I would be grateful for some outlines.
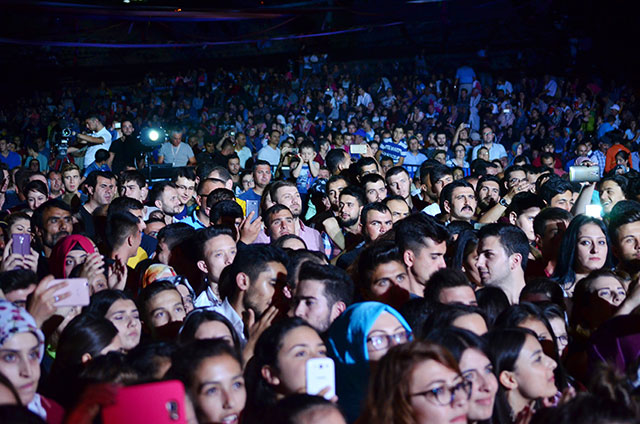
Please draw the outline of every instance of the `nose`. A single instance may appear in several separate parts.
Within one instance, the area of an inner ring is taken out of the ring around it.
[[[226,409],[233,409],[234,405],[234,397],[226,390],[222,390],[222,394],[223,408]]]
[[[31,363],[23,358],[21,358],[19,362],[19,372],[21,377],[28,378],[32,376],[33,374],[33,368]]]

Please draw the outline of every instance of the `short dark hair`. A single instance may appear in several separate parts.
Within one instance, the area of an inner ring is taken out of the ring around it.
[[[408,250],[417,252],[422,250],[426,238],[430,238],[438,243],[449,241],[450,235],[446,227],[439,222],[433,217],[424,213],[420,212],[411,215],[397,222],[394,227],[395,231],[395,240],[401,252],[403,253]]]
[[[367,215],[369,211],[373,210],[382,213],[387,213],[391,214],[390,210],[384,203],[380,202],[373,202],[365,205],[362,210],[360,216],[360,222],[362,226],[366,225],[368,221]]]
[[[254,244],[246,246],[240,246],[232,264],[226,267],[223,271],[220,277],[219,288],[221,299],[231,298],[237,291],[237,286],[235,282],[237,275],[241,272],[245,273],[249,278],[250,282],[254,282],[259,275],[267,269],[270,262],[277,262],[282,264],[286,267],[288,263],[288,258],[286,252],[282,249],[272,246],[264,244]]]
[[[571,213],[563,209],[555,207],[548,207],[543,209],[534,219],[534,233],[539,236],[543,236],[546,226],[549,221],[563,220],[569,222],[574,218]]]
[[[281,188],[286,187],[292,187],[297,189],[297,186],[295,182],[291,181],[281,180],[276,180],[278,181],[273,181],[269,186],[269,193],[273,202],[277,203],[276,199],[278,190]]]
[[[139,219],[128,211],[118,211],[120,212],[110,213],[107,218],[105,230],[106,243],[113,249],[120,247],[130,235],[134,234],[139,231],[138,228]]]
[[[613,181],[618,185],[625,196],[625,198],[630,198],[629,193],[629,179],[625,176],[616,174],[614,175],[607,176],[600,180],[598,184],[598,190],[601,191],[602,184],[608,181]]]
[[[27,288],[31,285],[37,285],[39,281],[35,272],[25,269],[15,269],[13,270],[0,273],[0,290],[6,294],[13,291]]]
[[[385,179],[388,181],[389,178],[396,175],[401,173],[405,173],[409,178],[410,174],[409,173],[404,167],[400,166],[394,166],[387,171],[385,175]]]
[[[538,196],[530,192],[521,192],[516,194],[513,198],[511,203],[508,208],[507,215],[512,212],[513,212],[518,216],[522,214],[525,210],[536,207],[540,208],[541,210],[545,208],[545,204],[543,200]]]
[[[116,176],[112,172],[108,171],[103,171],[97,170],[91,172],[84,181],[84,185],[91,188],[95,189],[97,182],[98,177],[106,178],[110,180],[112,179],[116,180]]]
[[[525,173],[526,176],[526,170],[521,166],[516,165],[512,165],[512,166],[507,167],[504,172],[504,181],[506,182],[509,180],[510,174],[514,172],[521,171]]]
[[[348,153],[341,149],[332,149],[326,154],[325,163],[331,174],[336,174],[339,164],[345,159],[345,155],[348,155]]]
[[[200,260],[204,259],[204,252],[206,243],[210,240],[216,237],[224,235],[234,238],[232,232],[229,228],[221,227],[215,227],[211,226],[196,230],[192,237],[193,246],[196,258]]]
[[[635,222],[640,221],[640,202],[632,200],[624,200],[618,202],[612,209],[609,215],[609,225],[608,227],[610,235],[613,240],[617,240],[618,232],[619,228],[624,225]]]
[[[473,192],[475,196],[475,191],[473,190],[473,186],[465,180],[456,180],[451,183],[446,185],[442,190],[440,194],[439,203],[441,210],[444,211],[444,202],[447,201],[451,204],[453,193],[456,188],[470,188]]]
[[[242,218],[244,215],[241,206],[233,200],[226,200],[215,203],[211,208],[209,214],[210,223],[214,224],[223,217]]]
[[[235,201],[236,198],[234,192],[226,188],[220,187],[211,191],[207,197],[206,206],[209,208],[211,208],[216,204],[222,201]]]
[[[439,297],[442,290],[447,288],[462,287],[469,287],[473,292],[473,287],[465,275],[461,270],[453,268],[442,268],[432,274],[426,284],[424,292],[424,298],[433,304],[436,303],[440,303]]]
[[[172,188],[177,189],[176,183],[166,181],[155,182],[152,188],[150,195],[150,203],[153,205],[156,201],[161,200],[162,195],[168,186]]]
[[[432,331],[453,327],[453,323],[456,319],[467,315],[476,314],[481,316],[488,328],[487,318],[483,310],[475,306],[471,306],[459,304],[443,304],[437,303],[433,305],[433,309],[431,314],[424,323],[421,334],[423,337],[427,337]]]
[[[353,301],[354,291],[354,286],[352,281],[348,274],[340,268],[332,265],[322,265],[309,261],[305,261],[301,266],[299,272],[300,277],[299,280],[313,280],[320,281],[323,286],[323,293],[330,309],[336,302],[341,301],[348,307]]]
[[[108,205],[107,215],[109,215],[120,212],[128,212],[132,210],[141,210],[145,207],[141,202],[136,199],[131,198],[123,196],[113,199],[109,206]]]
[[[139,188],[144,188],[147,184],[147,180],[142,174],[142,173],[136,170],[127,170],[120,173],[119,184],[120,187],[124,186],[128,181],[133,181],[137,184]]]
[[[344,188],[340,194],[340,197],[347,195],[354,197],[358,202],[361,207],[365,205],[366,203],[366,198],[363,192],[359,187],[355,186],[348,186]]]
[[[362,157],[356,162],[355,166],[357,171],[358,176],[362,172],[362,168],[366,166],[375,165],[377,170],[379,170],[379,166],[377,162],[374,158],[370,157]]]
[[[453,176],[453,172],[451,168],[440,164],[433,166],[429,168],[428,173],[432,186],[434,184],[446,175]]]
[[[177,182],[178,178],[182,177],[190,180],[195,181],[197,177],[195,172],[193,168],[191,167],[180,167],[175,170],[175,171],[174,175],[171,181],[175,184]]]
[[[360,183],[360,187],[364,190],[366,191],[366,185],[370,183],[373,183],[381,181],[386,184],[384,178],[380,175],[376,173],[372,173],[366,175],[361,178]]]
[[[550,205],[551,201],[555,196],[569,191],[573,192],[573,187],[571,183],[556,176],[552,175],[540,188],[539,193],[540,197],[544,200],[547,205]]]
[[[65,202],[58,198],[54,199],[51,199],[40,205],[33,213],[31,218],[31,222],[32,228],[36,228],[43,229],[44,225],[43,220],[43,216],[44,212],[50,209],[55,208],[67,211],[67,212],[71,213],[71,207]]]
[[[478,233],[479,242],[484,238],[492,236],[500,238],[500,243],[508,256],[517,253],[522,256],[521,265],[522,269],[525,270],[527,264],[530,248],[528,239],[525,233],[519,228],[513,225],[500,223],[492,223],[481,228]]]
[[[347,178],[345,176],[341,175],[332,175],[327,181],[326,185],[327,191],[328,193],[328,189],[330,185],[340,180],[344,180],[348,187],[349,186],[349,182]]]
[[[267,227],[271,225],[271,217],[277,213],[286,210],[290,212],[293,215],[288,207],[284,205],[276,203],[269,208],[265,212],[263,216],[264,222]]]
[[[147,303],[154,297],[161,292],[171,290],[176,292],[181,297],[179,292],[174,284],[168,281],[155,281],[142,289],[138,297],[136,302],[141,316],[143,321],[148,321],[150,317],[148,313],[152,312],[148,310]]]
[[[100,149],[96,151],[95,156],[95,162],[104,162],[108,160],[109,158],[109,151],[105,149]]]
[[[167,245],[168,249],[172,249],[187,239],[195,234],[196,230],[191,226],[182,222],[178,222],[167,225],[160,229],[156,237],[159,242],[161,241]]]
[[[360,254],[357,262],[358,270],[358,278],[355,280],[361,293],[370,291],[372,282],[371,279],[377,266],[392,262],[398,262],[404,265],[404,263],[401,252],[396,244],[391,240],[377,240],[364,248]]]

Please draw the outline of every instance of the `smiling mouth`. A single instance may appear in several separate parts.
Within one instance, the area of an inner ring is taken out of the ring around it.
[[[222,418],[221,422],[225,424],[230,424],[237,423],[238,421],[238,416],[237,414],[233,414]]]

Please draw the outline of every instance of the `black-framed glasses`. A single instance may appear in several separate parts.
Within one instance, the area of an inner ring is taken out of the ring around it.
[[[412,340],[412,333],[409,331],[402,331],[392,335],[382,334],[378,335],[374,335],[367,337],[367,345],[376,351],[386,349],[393,345],[402,344]]]
[[[447,406],[452,404],[457,394],[462,393],[467,401],[471,398],[472,385],[472,381],[464,380],[452,386],[443,385],[421,392],[410,394],[410,397],[419,396],[423,396],[441,406]]]

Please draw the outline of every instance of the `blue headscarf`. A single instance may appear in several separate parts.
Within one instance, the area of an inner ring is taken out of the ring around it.
[[[340,405],[347,417],[347,422],[354,422],[360,415],[363,400],[366,396],[368,386],[370,366],[367,345],[367,336],[376,320],[383,312],[387,312],[394,316],[402,325],[406,331],[411,331],[409,324],[393,307],[377,302],[363,302],[352,305],[332,323],[328,333],[328,343],[329,353],[336,363],[336,389]]]

